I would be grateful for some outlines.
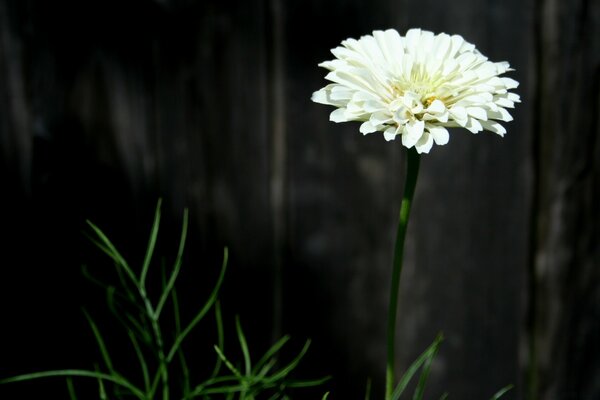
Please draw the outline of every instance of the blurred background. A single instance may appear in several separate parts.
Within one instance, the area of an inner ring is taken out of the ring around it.
[[[600,399],[600,125],[600,3],[587,0],[419,0],[101,0],[0,0],[0,235],[0,377],[46,369],[91,367],[101,359],[80,307],[88,309],[106,331],[108,345],[119,351],[119,328],[105,310],[103,293],[81,276],[82,263],[98,277],[108,277],[111,264],[84,236],[86,218],[99,225],[135,266],[141,263],[157,199],[164,199],[159,252],[168,261],[175,257],[184,207],[190,208],[190,230],[179,293],[185,319],[207,297],[219,269],[223,247],[229,245],[231,262],[221,297],[228,330],[239,313],[253,352],[260,353],[281,334],[292,335],[291,355],[309,338],[314,342],[297,375],[306,378],[333,375],[334,379],[316,392],[295,397],[313,399],[330,389],[332,399],[360,399],[369,376],[373,379],[373,398],[382,397],[385,359],[385,325],[394,234],[403,182],[405,154],[399,142],[387,143],[380,134],[361,136],[355,123],[329,123],[330,108],[310,102],[311,93],[325,85],[325,71],[317,66],[341,40],[393,27],[403,34],[410,27],[462,35],[493,61],[510,61],[522,100],[504,138],[488,133],[451,132],[450,143],[423,157],[407,245],[400,299],[397,356],[401,372],[443,331],[446,338],[432,369],[427,398],[437,398],[447,390],[453,399],[486,399],[509,382],[516,385],[506,399]],[[67,398],[66,385],[59,379],[0,387],[1,399]],[[204,342],[202,334],[188,348],[200,364],[213,343]],[[202,329],[215,330],[210,320]]]

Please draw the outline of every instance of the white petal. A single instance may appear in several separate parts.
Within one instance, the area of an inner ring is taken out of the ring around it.
[[[507,110],[501,107],[497,107],[497,111],[489,111],[487,116],[491,119],[500,120],[506,122],[512,121],[514,119],[513,118]]]
[[[365,113],[364,107],[361,103],[349,102],[346,106],[346,116],[348,116],[351,114],[359,115]]]
[[[405,36],[406,44],[406,48],[408,53],[416,53],[419,45],[421,34],[421,29],[415,28],[416,29],[412,29],[408,30]]]
[[[333,86],[334,87],[330,90],[330,94],[329,96],[331,100],[342,100],[346,101],[346,102],[352,98],[355,91],[354,91],[343,86],[341,86],[336,84],[331,86]]]
[[[396,137],[397,132],[396,134],[397,129],[393,127],[390,127],[383,132],[385,140],[388,141],[394,140]]]
[[[474,94],[465,97],[462,101],[465,103],[469,104],[484,104],[488,102],[493,100],[493,95],[490,93],[485,92],[482,92]]]
[[[412,121],[404,126],[402,133],[402,142],[405,146],[409,148],[416,144],[423,134],[424,130],[424,125],[425,125],[423,121]]]
[[[328,97],[327,91],[325,89],[321,89],[317,91],[316,91],[312,94],[311,99],[314,102],[324,104],[330,104]]]
[[[437,99],[435,99],[426,110],[426,112],[434,114],[435,113],[443,113],[446,109],[446,108],[443,102]]]
[[[362,123],[359,129],[359,131],[365,135],[371,133],[375,132],[377,130],[375,126],[369,121],[365,121],[367,122]]]
[[[497,74],[501,74],[506,72],[510,69],[509,67],[509,63],[507,62],[498,62],[495,64],[497,68]]]
[[[453,118],[459,125],[464,127],[467,124],[468,120],[468,116],[466,111],[465,108],[461,107],[455,107],[457,106],[453,107],[448,110],[450,114]]]
[[[366,111],[370,113],[381,111],[385,109],[385,107],[381,102],[377,101],[368,101],[364,103],[362,108]]]
[[[512,101],[515,102],[520,102],[520,96],[518,94],[512,93],[507,93],[507,98]]]
[[[369,92],[361,91],[355,91],[352,96],[351,99],[356,102],[363,101],[378,101],[381,99],[377,96],[376,96]]]
[[[433,139],[437,145],[444,145],[448,143],[449,139],[449,134],[447,129],[443,127],[435,126],[429,126],[428,129],[433,138]]]
[[[442,60],[446,59],[447,54],[451,46],[451,40],[448,34],[443,33],[438,35],[436,39],[435,55],[437,59]]]
[[[433,142],[433,137],[428,132],[424,132],[420,140],[416,143],[415,147],[418,153],[429,153],[430,149],[432,148]]]
[[[514,102],[506,98],[500,97],[494,100],[494,102],[498,105],[504,107],[510,108],[514,108]]]
[[[376,112],[371,115],[370,120],[372,124],[376,125],[380,125],[391,121],[392,119],[391,115],[385,112]]]
[[[469,115],[478,119],[484,121],[488,119],[487,113],[483,108],[479,107],[467,107],[466,110]]]
[[[491,131],[498,134],[498,135],[502,136],[506,133],[506,129],[500,124],[494,121],[482,121],[481,123],[484,129]]]
[[[502,78],[502,80],[507,89],[511,89],[516,88],[519,86],[519,82],[511,78],[505,77]]]
[[[478,120],[474,118],[469,118],[469,122],[468,123],[465,127],[467,129],[471,132],[473,133],[477,133],[483,130],[483,128],[479,120]]]
[[[339,108],[335,110],[330,114],[330,121],[338,123],[341,122],[345,122],[349,121],[346,115],[346,109],[344,108]]]

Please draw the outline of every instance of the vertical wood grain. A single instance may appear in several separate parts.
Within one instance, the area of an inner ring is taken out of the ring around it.
[[[537,178],[534,235],[535,252],[532,266],[530,302],[530,398],[561,399],[591,399],[600,396],[600,386],[596,377],[600,367],[597,361],[598,348],[600,297],[598,268],[600,264],[599,209],[599,164],[600,156],[598,115],[600,86],[600,33],[599,28],[600,8],[597,2],[582,1],[566,3],[550,0],[537,1],[539,15],[536,32],[538,49],[538,92],[535,131],[535,146]]]

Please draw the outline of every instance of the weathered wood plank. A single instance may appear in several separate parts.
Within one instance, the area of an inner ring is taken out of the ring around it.
[[[536,28],[538,63],[537,109],[534,129],[537,179],[534,228],[535,250],[530,280],[529,336],[530,398],[559,399],[594,399],[600,396],[598,346],[600,301],[600,250],[599,243],[600,199],[599,170],[600,152],[598,115],[600,94],[600,6],[598,2],[578,1],[566,3],[552,0],[538,1],[539,13]]]

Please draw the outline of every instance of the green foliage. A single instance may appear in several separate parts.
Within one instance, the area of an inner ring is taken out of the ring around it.
[[[403,375],[393,391],[392,400],[399,400],[402,395],[417,372],[421,369],[421,373],[413,394],[412,400],[423,400],[427,381],[432,363],[439,350],[440,345],[443,340],[443,335],[439,333],[432,344],[411,364]],[[512,385],[508,385],[497,392],[490,400],[497,400],[514,387]],[[446,400],[449,393],[444,393],[439,400]],[[367,393],[370,391],[370,383],[368,386]]]
[[[421,374],[417,386],[413,395],[413,400],[422,400],[424,395],[424,391],[431,364],[437,353],[440,345],[443,339],[443,334],[438,334],[438,335],[432,344],[411,364],[398,383],[395,388],[392,395],[392,400],[398,400],[403,393],[417,371],[422,368]]]
[[[97,343],[102,359],[102,370],[97,366],[92,370],[65,369],[26,374],[0,380],[0,384],[52,377],[65,377],[70,400],[78,399],[72,379],[78,377],[95,379],[98,383],[98,398],[103,399],[123,399],[132,397],[143,400],[179,398],[208,400],[221,398],[229,400],[288,399],[287,389],[316,386],[325,382],[328,378],[312,380],[293,380],[288,377],[309,349],[310,341],[306,342],[300,353],[290,362],[280,366],[277,355],[290,338],[286,335],[271,346],[256,364],[252,364],[250,350],[238,317],[235,322],[236,332],[243,359],[242,368],[225,356],[224,348],[224,330],[218,295],[223,282],[228,263],[228,248],[224,249],[221,269],[215,286],[202,307],[186,325],[182,325],[177,294],[175,284],[181,268],[188,227],[188,214],[185,210],[177,255],[168,277],[163,269],[162,289],[157,301],[150,298],[146,286],[159,230],[161,204],[159,200],[140,274],[136,274],[108,237],[95,225],[88,221],[92,234],[89,238],[114,261],[121,288],[105,285],[93,278],[84,267],[84,274],[94,282],[105,287],[108,307],[123,326],[139,365],[141,382],[135,382],[120,372],[114,362],[99,327],[91,316],[83,311]],[[217,344],[213,347],[216,355],[212,374],[199,382],[193,382],[182,346],[185,340],[194,329],[212,310],[217,326]],[[173,327],[169,327],[160,317],[169,301],[173,307]],[[175,331],[171,342],[167,343],[164,332]]]

